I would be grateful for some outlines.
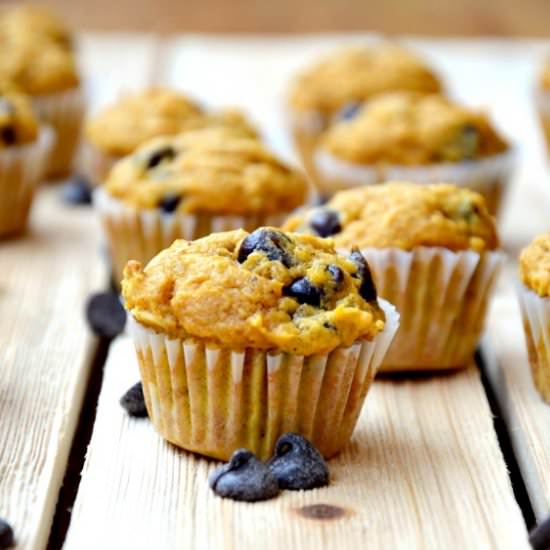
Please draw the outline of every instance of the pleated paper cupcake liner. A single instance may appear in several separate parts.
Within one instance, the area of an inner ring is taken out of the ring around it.
[[[124,267],[129,260],[138,260],[144,264],[165,248],[171,245],[177,239],[194,240],[214,232],[227,231],[241,228],[251,231],[261,226],[280,226],[290,212],[273,215],[230,216],[202,214],[167,214],[158,209],[135,209],[112,197],[101,188],[97,188],[93,195],[94,206],[99,214],[109,247],[114,277],[117,282],[121,280]]]
[[[278,437],[289,431],[300,433],[312,441],[325,457],[331,457],[342,449],[350,439],[370,385],[398,327],[399,316],[393,306],[381,299],[380,304],[386,315],[386,328],[371,341],[357,341],[350,347],[337,349],[325,355],[301,356],[288,353],[274,353],[251,349],[240,351],[206,345],[194,339],[173,339],[144,327],[130,316],[129,329],[135,344],[147,407],[155,429],[168,441],[185,449],[226,461],[236,449],[243,447],[250,449],[262,459],[270,458]]]
[[[80,87],[48,95],[38,96],[33,97],[33,105],[40,119],[55,130],[56,136],[56,142],[51,154],[47,170],[48,177],[52,178],[63,177],[71,173],[76,152],[79,145],[81,129],[85,111],[85,99]]]
[[[54,131],[47,127],[42,127],[37,140],[33,143],[20,146],[10,147],[0,151],[0,237],[17,234],[23,231],[27,223],[35,190],[43,177],[49,154],[54,142]]]
[[[103,183],[114,165],[114,164],[123,157],[110,155],[103,152],[90,143],[84,142],[81,148],[79,158],[79,166],[81,174],[85,177],[92,187],[96,187]]]
[[[523,285],[518,283],[518,294],[525,333],[530,366],[534,385],[543,399],[550,404],[550,299],[540,296]]]
[[[362,251],[370,266],[379,295],[393,304],[400,313],[400,327],[393,344],[385,358],[380,371],[431,370],[464,367],[470,363],[482,332],[489,298],[504,260],[504,254],[500,252],[488,252],[481,254],[471,251],[454,252],[446,249],[434,247],[419,247],[411,251],[368,248]]]
[[[513,174],[516,156],[513,149],[501,154],[482,159],[457,163],[444,163],[421,167],[401,166],[361,166],[338,159],[326,151],[317,151],[314,161],[317,177],[317,183],[321,194],[328,197],[339,191],[362,185],[370,185],[387,181],[409,181],[421,183],[452,183],[476,191],[485,197],[489,211],[496,216],[499,212]]]

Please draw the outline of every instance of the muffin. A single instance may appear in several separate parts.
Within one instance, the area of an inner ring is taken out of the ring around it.
[[[535,238],[522,252],[520,256],[519,266],[520,276],[522,283],[519,288],[519,299],[521,308],[531,370],[535,387],[546,402],[550,404],[550,261],[550,234],[545,234]]]
[[[22,95],[13,93],[5,93],[0,96],[0,237],[17,234],[23,231],[26,225],[35,189],[43,174],[53,139],[53,133],[47,128],[40,128],[32,109],[30,101]]]
[[[332,120],[347,116],[354,111],[357,104],[369,100],[377,94],[401,90],[415,91],[421,93],[432,93],[441,91],[441,85],[438,79],[422,60],[409,51],[394,44],[382,43],[376,45],[341,49],[299,74],[292,82],[287,100],[288,121],[296,148],[309,175],[315,178],[315,172],[312,160],[313,153],[321,134]]]
[[[358,252],[348,257],[337,255],[331,242],[308,235],[287,234],[266,226],[251,233],[241,230],[217,233],[193,242],[178,240],[154,258],[144,269],[140,262],[128,262],[122,283],[124,302],[130,314],[130,330],[135,342],[147,407],[154,426],[167,440],[190,451],[225,460],[238,448],[246,447],[263,459],[270,457],[278,437],[288,431],[304,434],[327,458],[337,453],[349,441],[369,386],[397,328],[398,316],[391,305],[378,300],[366,261]]]
[[[150,88],[136,94],[123,97],[114,104],[107,107],[88,120],[84,133],[86,139],[83,157],[84,172],[92,184],[96,185],[104,180],[115,162],[124,156],[129,155],[139,147],[153,138],[165,135],[174,135],[187,130],[205,127],[230,127],[254,138],[258,134],[239,111],[229,109],[220,112],[206,113],[199,105],[177,92],[159,88]]]
[[[493,127],[485,114],[459,105],[439,95],[424,95],[407,92],[397,92],[380,96],[357,110],[354,117],[336,122],[323,135],[315,155],[320,193],[328,196],[339,190],[359,185],[370,184],[396,179],[426,183],[445,181],[470,188],[484,195],[490,212],[497,214],[513,163],[512,154],[509,146]]]
[[[115,164],[104,184],[94,192],[94,202],[102,219],[109,242],[115,280],[119,282],[127,260],[134,259],[145,263],[179,237],[192,240],[213,232],[241,228],[251,230],[265,224],[278,225],[293,210],[304,203],[308,189],[302,176],[289,168],[272,155],[260,141],[231,127],[195,129],[176,136],[156,138]]]
[[[23,7],[0,11],[0,85],[31,96],[34,108],[43,122],[51,126],[56,132],[56,143],[51,155],[47,175],[58,177],[66,175],[71,171],[74,154],[79,141],[80,131],[84,110],[84,103],[74,54],[72,50],[70,34],[51,13],[38,8]]]
[[[550,148],[550,59],[547,58],[544,63],[541,72],[535,94],[535,98],[539,117],[545,137],[547,148]]]
[[[400,330],[382,365],[382,370],[422,370],[466,367],[471,360],[482,331],[488,300],[503,260],[503,254],[497,251],[499,243],[494,220],[488,212],[484,198],[477,193],[448,184],[418,185],[401,181],[374,186],[367,186],[338,193],[326,205],[299,213],[291,217],[283,226],[285,230],[312,233],[332,240],[339,251],[359,249],[368,261],[380,296],[395,305],[401,316]]]

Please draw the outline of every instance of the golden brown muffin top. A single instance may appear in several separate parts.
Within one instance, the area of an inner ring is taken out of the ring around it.
[[[119,101],[107,107],[89,120],[85,129],[85,135],[89,142],[106,153],[115,156],[123,156],[131,153],[141,145],[155,137],[166,135],[174,135],[187,130],[205,127],[222,127],[229,126],[247,135],[255,136],[256,132],[241,113],[235,110],[227,110],[216,113],[206,113],[193,101],[178,92],[160,88],[150,88],[135,94],[122,97]]]
[[[478,193],[448,184],[425,185],[416,183],[391,182],[385,184],[362,187],[338,193],[324,206],[304,211],[292,216],[283,226],[284,230],[306,232],[332,238],[337,248],[396,248],[407,250],[420,246],[443,247],[454,251],[465,250],[483,251],[497,248],[499,244],[494,217],[489,214],[483,197]]]
[[[126,307],[136,320],[156,331],[178,338],[197,338],[214,345],[240,350],[248,348],[289,352],[302,355],[323,354],[341,346],[348,346],[358,339],[371,339],[384,328],[384,315],[376,300],[376,291],[365,259],[357,252],[348,257],[336,254],[331,242],[308,235],[286,234],[274,228],[261,228],[250,234],[243,230],[212,234],[193,242],[178,240],[158,255],[144,269],[139,262],[130,261],[125,269],[122,290]]]
[[[492,127],[485,113],[461,106],[440,95],[424,95],[406,92],[397,92],[377,97],[363,106],[353,118],[338,121],[326,131],[322,139],[321,148],[338,158],[356,164],[382,164],[419,165],[477,159],[497,154],[506,150],[508,146]]]
[[[246,136],[230,127],[193,130],[171,137],[156,138],[116,164],[109,175],[104,186],[107,193],[128,205],[139,208],[162,208],[167,212],[176,210],[180,213],[208,213],[218,215],[269,215],[289,212],[304,202],[308,185],[299,173],[289,168],[272,155],[258,139]]]
[[[550,297],[550,234],[544,234],[536,237],[521,253],[519,260],[519,269],[522,282],[529,288],[542,297]]]
[[[429,93],[441,91],[441,86],[436,76],[419,58],[409,51],[393,44],[380,44],[376,46],[347,48],[337,51],[297,76],[292,85],[289,96],[289,103],[293,110],[300,112],[318,112],[325,115],[331,115],[350,103],[367,100],[380,93],[398,90],[408,90]]]
[[[5,93],[0,95],[0,149],[34,142],[37,138],[39,130],[38,123],[33,111],[32,106],[27,97],[14,93]]]

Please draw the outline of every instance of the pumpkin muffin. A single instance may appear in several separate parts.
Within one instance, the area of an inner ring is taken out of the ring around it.
[[[398,315],[390,305],[378,300],[368,265],[359,252],[346,256],[337,255],[331,242],[311,236],[286,233],[264,226],[251,233],[241,230],[213,234],[193,242],[178,240],[155,257],[145,268],[138,262],[130,261],[124,271],[123,296],[131,318],[130,327],[135,342],[148,412],[156,428],[167,440],[188,450],[225,460],[238,448],[245,447],[267,460],[279,436],[288,431],[297,432],[309,438],[327,458],[338,452],[349,440],[371,381],[397,327]]]
[[[550,404],[550,325],[548,321],[550,317],[550,234],[545,234],[537,237],[521,252],[519,263],[520,278],[523,284],[519,287],[519,299],[521,308],[531,370],[535,387],[546,402]]]
[[[336,190],[394,179],[403,179],[425,183],[447,181],[476,190],[485,196],[490,210],[494,215],[498,210],[505,185],[511,170],[510,147],[496,131],[484,113],[461,106],[442,96],[400,92],[381,96],[358,108],[353,117],[336,122],[322,137],[315,158],[321,192],[330,195]]]
[[[497,251],[499,244],[494,219],[488,212],[484,198],[477,193],[448,184],[418,185],[401,181],[338,192],[325,206],[304,211],[292,216],[283,226],[285,230],[310,233],[331,239],[339,251],[359,249],[369,262],[380,296],[395,305],[401,316],[401,326],[394,343],[383,363],[382,370],[418,370],[456,368],[468,365],[476,348],[483,326],[487,303],[504,256]]]
[[[291,85],[287,100],[287,107],[290,125],[296,148],[301,157],[307,172],[314,178],[315,172],[312,160],[314,150],[321,134],[332,120],[349,116],[358,104],[369,100],[379,94],[393,91],[406,90],[422,93],[432,93],[441,91],[441,85],[438,78],[426,64],[413,53],[395,44],[382,43],[376,45],[344,48],[335,52],[296,76]]]
[[[241,130],[228,126],[187,131],[177,136],[156,138],[115,164],[104,184],[95,191],[94,200],[103,222],[110,245],[115,277],[119,280],[127,260],[136,259],[145,263],[177,238],[195,239],[215,231],[242,228],[250,230],[265,224],[277,225],[293,210],[304,203],[308,190],[306,182],[300,174],[289,168],[272,155],[258,139],[245,135]]]
[[[38,122],[34,115],[30,101],[25,96],[14,93],[5,93],[0,95],[0,237],[20,233],[26,226],[35,189],[42,176],[53,139],[51,130],[44,128],[40,129]]]
[[[239,111],[231,109],[210,113],[205,111],[197,104],[180,93],[160,88],[149,88],[138,93],[122,97],[119,101],[107,107],[89,119],[85,127],[86,144],[84,157],[85,173],[94,185],[103,181],[116,161],[134,151],[141,145],[153,138],[165,135],[174,135],[187,130],[205,127],[230,127],[252,137],[257,136],[257,132]]]
[[[58,20],[49,12],[34,7],[6,9],[0,12],[0,85],[32,97],[33,106],[44,123],[52,126],[56,134],[56,142],[50,158],[48,172],[50,176],[64,176],[70,172],[79,137],[84,110],[84,105],[75,56],[70,46],[72,41],[70,34]]]

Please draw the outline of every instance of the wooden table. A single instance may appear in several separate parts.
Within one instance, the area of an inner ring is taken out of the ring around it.
[[[20,240],[0,243],[0,512],[12,522],[21,549],[61,548],[71,549],[278,548],[435,548],[528,548],[527,528],[550,512],[550,408],[542,403],[532,387],[512,282],[516,252],[536,233],[546,229],[550,205],[544,151],[531,100],[531,88],[536,68],[547,45],[536,42],[482,42],[418,41],[413,43],[445,73],[451,93],[469,103],[487,105],[506,133],[519,143],[520,164],[502,227],[504,246],[511,257],[495,298],[483,351],[487,363],[483,380],[477,367],[444,375],[376,380],[350,446],[330,464],[333,480],[329,488],[302,493],[286,493],[271,502],[251,505],[217,499],[207,488],[207,475],[217,464],[188,454],[164,443],[146,420],[129,419],[117,403],[121,394],[139,378],[130,340],[124,334],[111,344],[102,377],[102,360],[107,352],[88,332],[82,315],[87,294],[106,285],[107,278],[98,225],[90,209],[63,206],[54,187],[40,191],[29,234]],[[124,89],[136,89],[155,81],[194,93],[207,105],[242,104],[262,127],[270,144],[292,161],[292,154],[281,123],[280,102],[289,75],[310,57],[350,38],[338,36],[267,40],[189,36],[163,41],[140,35],[84,35],[81,40],[83,68],[89,83],[92,110]],[[497,415],[500,409],[507,424],[501,431]]]

